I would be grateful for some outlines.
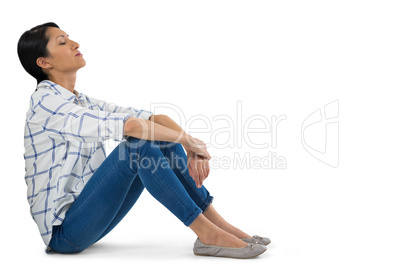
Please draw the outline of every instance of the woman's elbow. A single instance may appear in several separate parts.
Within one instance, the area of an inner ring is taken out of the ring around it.
[[[136,117],[131,117],[127,119],[124,124],[124,132],[123,130],[124,135],[129,136],[133,136],[133,135],[137,130],[138,132],[138,128],[141,124],[140,120],[144,120],[145,119],[134,118]]]

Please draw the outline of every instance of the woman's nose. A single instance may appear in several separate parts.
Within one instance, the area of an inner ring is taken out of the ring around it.
[[[78,49],[80,47],[79,43],[72,41],[73,45],[74,50],[75,49]]]

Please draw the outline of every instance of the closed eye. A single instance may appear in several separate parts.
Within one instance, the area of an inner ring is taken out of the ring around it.
[[[56,39],[60,37],[65,38],[65,36],[64,35],[60,35],[56,37]],[[60,44],[60,45],[64,45],[67,43],[65,42],[61,43]],[[69,38],[69,35],[67,35],[67,38]]]

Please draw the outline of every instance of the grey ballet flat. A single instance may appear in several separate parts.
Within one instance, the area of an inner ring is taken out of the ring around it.
[[[267,245],[271,243],[271,241],[270,239],[265,237],[261,237],[257,235],[253,235],[252,237],[248,238],[240,239],[243,241],[247,243],[256,244],[260,244]]]
[[[240,248],[223,247],[211,245],[207,245],[203,243],[197,238],[194,244],[193,251],[195,255],[202,256],[207,256],[224,257],[244,259],[248,258],[252,258],[257,256],[265,252],[267,248],[261,244],[248,244],[246,247]]]

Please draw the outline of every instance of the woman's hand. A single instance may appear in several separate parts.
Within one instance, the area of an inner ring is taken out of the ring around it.
[[[208,177],[210,171],[209,166],[208,159],[197,154],[190,150],[187,150],[187,163],[189,171],[190,176],[192,177],[195,182],[197,187],[201,188],[202,185],[204,180]]]
[[[187,151],[191,151],[198,155],[200,158],[200,156],[207,159],[207,160],[211,159],[211,157],[208,152],[206,148],[206,144],[202,141],[187,134],[186,134],[184,138],[185,140],[185,144]]]
[[[209,168],[209,162],[208,162],[211,157],[207,151],[205,143],[198,139],[186,134],[185,139],[186,141],[184,147],[187,153],[187,163],[189,171],[190,176],[192,177],[195,182],[197,187],[201,188],[204,180],[208,177],[210,169]]]

